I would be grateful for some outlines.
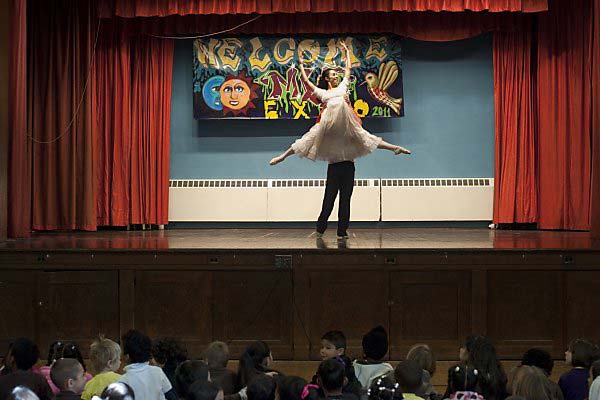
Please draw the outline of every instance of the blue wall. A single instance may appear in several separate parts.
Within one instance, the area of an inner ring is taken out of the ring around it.
[[[403,39],[403,65],[405,117],[393,119],[366,119],[363,124],[366,129],[390,142],[400,144],[412,150],[412,156],[394,156],[391,152],[379,150],[368,156],[357,160],[356,177],[361,178],[394,177],[493,177],[494,151],[494,113],[492,43],[491,34],[467,40],[443,43],[425,42]],[[289,147],[293,141],[310,128],[314,120],[193,120],[192,76],[192,42],[187,40],[176,41],[173,74],[170,177],[174,179],[195,178],[320,178],[325,176],[326,163],[292,157],[275,167],[269,167],[268,161]]]

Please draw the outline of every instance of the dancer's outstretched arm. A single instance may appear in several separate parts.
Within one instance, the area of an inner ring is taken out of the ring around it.
[[[310,81],[305,72],[303,64],[304,60],[303,60],[300,55],[299,62],[299,67],[303,81],[305,82],[312,92],[314,92],[317,87]]]
[[[347,81],[348,80],[350,79],[351,67],[350,53],[348,48],[343,39],[340,43],[345,53],[345,73],[344,77]]]

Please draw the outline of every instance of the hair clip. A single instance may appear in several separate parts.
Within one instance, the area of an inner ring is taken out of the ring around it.
[[[475,368],[473,372],[476,377],[478,374],[478,370],[476,369]]]
[[[460,366],[457,365],[454,370],[456,372],[460,372]]]
[[[309,394],[309,389],[312,388],[316,389],[317,391],[319,388],[320,387],[314,384],[307,384],[302,390],[301,395],[301,399],[304,400]]]

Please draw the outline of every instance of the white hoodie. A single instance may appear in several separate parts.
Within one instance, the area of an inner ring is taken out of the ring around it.
[[[391,377],[393,380],[393,367],[388,363],[366,364],[361,364],[354,360],[353,364],[356,376],[363,388],[368,389],[374,379],[387,375],[391,372]]]

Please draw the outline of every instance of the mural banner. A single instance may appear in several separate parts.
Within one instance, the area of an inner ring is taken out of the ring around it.
[[[341,37],[327,36],[301,37],[230,37],[198,39],[194,41],[194,74],[193,81],[194,103],[194,118],[199,119],[226,118],[301,119],[317,118],[321,106],[301,78],[298,66],[300,54],[310,80],[316,84],[321,71],[326,68],[333,68],[343,76],[344,66],[343,53],[339,42],[344,39],[349,49],[352,67],[348,100],[359,116],[391,118],[404,116],[404,110],[400,38],[396,36],[360,36]]]

